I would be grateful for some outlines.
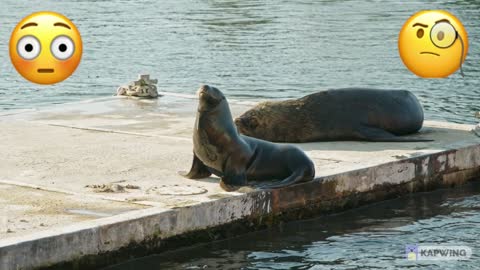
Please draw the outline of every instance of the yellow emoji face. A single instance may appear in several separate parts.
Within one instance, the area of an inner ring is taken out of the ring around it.
[[[11,61],[15,68],[25,79],[38,84],[52,84],[60,82],[69,77],[75,70],[80,62],[82,54],[82,42],[81,37],[75,25],[67,18],[60,14],[52,12],[39,12],[30,15],[25,18],[16,26],[11,35],[9,48]]]
[[[408,69],[419,77],[430,78],[443,78],[448,76],[460,68],[467,55],[468,49],[468,40],[467,33],[462,24],[455,16],[445,11],[439,10],[430,10],[428,11],[421,11],[415,14],[406,21],[401,30],[399,35],[398,44],[400,56],[403,62]]]

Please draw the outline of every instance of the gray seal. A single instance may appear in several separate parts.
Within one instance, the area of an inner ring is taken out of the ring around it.
[[[344,140],[381,141],[388,142],[407,142],[432,141],[427,139],[407,138],[398,136],[413,134],[421,129],[424,119],[423,109],[416,97],[411,92],[404,90],[386,90],[355,88],[345,88],[322,91],[297,99],[261,103],[234,120],[240,133],[249,136],[275,142],[293,142],[297,143],[304,142]]]
[[[302,182],[311,181],[315,174],[314,164],[303,151],[296,147],[291,145],[277,144],[239,134],[234,124],[228,103],[224,95],[217,88],[204,85],[198,89],[199,103],[193,135],[194,154],[192,166],[190,172],[183,174],[186,178],[195,179],[209,177],[212,173],[222,178],[220,184],[223,189],[231,191],[247,185],[247,181],[269,181],[257,186],[263,188],[279,188]]]

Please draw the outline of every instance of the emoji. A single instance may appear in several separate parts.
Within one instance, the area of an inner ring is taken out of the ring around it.
[[[467,33],[462,24],[454,15],[442,10],[429,10],[418,12],[408,19],[401,29],[398,40],[398,46],[401,59],[407,68],[413,73],[420,77],[427,78],[443,78],[450,75],[460,68],[463,77],[463,72],[461,67],[467,55],[468,49],[468,40]]]
[[[54,84],[62,81],[69,77],[76,69],[81,60],[82,52],[82,42],[80,34],[75,25],[67,18],[60,14],[52,12],[37,12],[26,17],[16,26],[11,35],[9,48],[11,61],[18,73],[31,82],[39,84]]]

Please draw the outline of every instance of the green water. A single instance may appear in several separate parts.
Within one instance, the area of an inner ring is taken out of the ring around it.
[[[137,1],[116,0],[106,1],[1,0],[0,14],[0,110],[22,109],[112,95],[118,85],[134,80],[138,73],[149,73],[159,79],[159,89],[192,94],[201,82],[215,85],[226,93],[227,97],[251,99],[299,97],[312,92],[328,88],[358,86],[384,88],[407,89],[413,91],[423,103],[427,117],[463,123],[474,123],[473,113],[479,109],[480,93],[480,48],[477,43],[480,38],[480,1],[293,1],[271,0],[209,0]],[[17,74],[8,58],[8,42],[11,31],[21,18],[32,12],[41,10],[51,10],[66,14],[78,27],[84,40],[84,56],[76,73],[66,81],[54,86],[38,86],[27,82]],[[397,38],[400,28],[409,16],[422,9],[446,9],[460,18],[469,33],[470,51],[464,66],[465,80],[457,73],[447,79],[419,79],[404,67],[398,55]]]

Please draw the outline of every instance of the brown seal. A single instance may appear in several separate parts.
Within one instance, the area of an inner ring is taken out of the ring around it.
[[[309,181],[314,178],[315,171],[313,163],[302,150],[294,146],[273,143],[238,134],[234,124],[228,103],[225,97],[217,88],[204,85],[198,90],[199,104],[193,135],[194,153],[193,163],[190,172],[182,175],[188,178],[194,179],[208,177],[213,173],[221,178],[221,187],[228,191],[247,185],[247,181],[273,181],[258,186],[264,188],[278,188],[301,182]]]
[[[424,118],[422,106],[417,99],[411,92],[403,90],[384,90],[353,88],[348,88],[317,92],[298,99],[273,102],[265,102],[259,104],[236,119],[235,123],[240,133],[249,136],[275,142],[304,142],[342,140],[355,140],[401,142],[432,141],[427,139],[403,138],[397,136],[412,134],[418,132],[422,126]]]

